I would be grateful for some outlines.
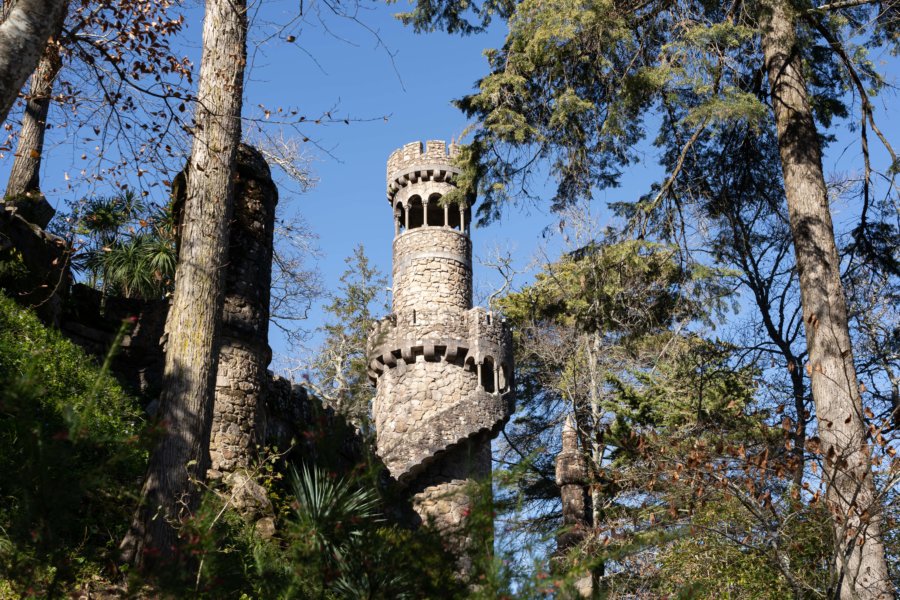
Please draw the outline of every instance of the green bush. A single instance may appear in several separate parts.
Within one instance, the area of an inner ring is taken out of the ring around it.
[[[289,477],[276,481],[287,488],[290,510],[277,519],[277,534],[267,539],[260,536],[255,525],[224,505],[227,494],[207,493],[199,510],[180,533],[182,555],[193,558],[194,572],[169,573],[154,583],[171,596],[222,598],[383,598],[392,600],[406,598],[469,598],[468,587],[456,577],[456,560],[443,546],[440,536],[427,528],[413,531],[389,522],[381,512],[378,492],[366,477],[340,478],[317,467],[298,470],[288,467]],[[190,567],[191,561],[184,561],[181,568]]]
[[[108,560],[129,521],[129,509],[137,492],[147,453],[140,443],[141,414],[136,400],[126,394],[105,369],[54,330],[45,327],[30,311],[21,308],[8,298],[0,294],[0,474],[0,587],[27,597],[53,597],[71,590],[80,578],[99,571]]]

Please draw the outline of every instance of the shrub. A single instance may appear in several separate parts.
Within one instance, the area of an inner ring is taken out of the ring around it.
[[[129,521],[128,509],[144,468],[146,451],[138,441],[142,423],[137,402],[123,391],[113,378],[84,352],[6,297],[0,294],[0,471],[0,586],[26,596],[53,597],[72,587],[79,578],[101,570]]]

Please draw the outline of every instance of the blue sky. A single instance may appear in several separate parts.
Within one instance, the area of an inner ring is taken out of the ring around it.
[[[375,121],[306,129],[305,133],[333,156],[314,148],[313,170],[320,181],[314,190],[286,201],[302,213],[318,236],[323,256],[319,262],[327,289],[333,289],[344,266],[342,260],[361,242],[372,259],[389,275],[392,226],[384,191],[385,161],[391,151],[412,140],[459,138],[469,123],[450,101],[474,90],[475,82],[488,71],[483,49],[501,46],[507,29],[502,24],[493,26],[487,34],[465,37],[437,33],[418,35],[395,19],[392,14],[406,9],[405,2],[388,6],[374,2],[358,16],[380,39],[358,24],[322,13],[328,28],[317,23],[314,11],[301,28],[282,33],[296,35],[296,43],[269,43],[258,53],[247,87],[247,107],[277,103],[296,105],[313,114],[335,107],[341,115]],[[509,210],[502,222],[473,231],[477,302],[500,284],[497,275],[478,264],[497,247],[513,253],[520,268],[526,265],[540,246],[547,246],[552,259],[565,244],[557,235],[543,236],[544,229],[558,220],[539,207]],[[599,192],[591,211],[602,224],[606,216],[606,202],[637,197],[662,176],[656,150],[647,142],[642,162],[633,166],[623,175],[621,187]],[[840,140],[827,149],[826,171],[848,173],[862,168],[857,137],[840,124],[834,130]],[[283,23],[296,9],[296,4],[271,3],[272,19]],[[835,207],[835,224],[842,229],[857,219],[857,211]],[[876,164],[884,167],[885,154],[870,131],[870,144]],[[888,91],[874,101],[882,115],[897,97]],[[889,139],[897,140],[897,124],[881,116],[881,125]],[[875,57],[890,62],[884,68],[890,80],[896,81],[896,59]],[[253,38],[272,34],[259,19]],[[271,340],[276,353],[286,352],[276,333]],[[313,310],[311,324],[316,324],[322,315]],[[289,73],[280,73],[280,65],[291,65]]]

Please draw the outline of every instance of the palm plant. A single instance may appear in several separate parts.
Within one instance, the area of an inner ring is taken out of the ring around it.
[[[320,469],[303,467],[301,474],[292,468],[292,485],[295,497],[296,531],[309,545],[310,556],[318,565],[318,584],[324,595],[326,589],[342,598],[401,598],[413,597],[406,591],[411,587],[406,579],[404,571],[390,564],[390,542],[384,538],[384,520],[378,513],[379,498],[372,488],[354,486],[347,480],[333,478]]]
[[[371,489],[353,487],[346,479],[337,479],[330,477],[320,469],[315,467],[311,469],[304,466],[300,474],[295,468],[291,468],[292,484],[296,505],[297,525],[312,533],[312,541],[316,550],[334,558],[339,564],[344,561],[354,539],[358,539],[363,533],[362,525],[378,519],[378,498]]]
[[[115,290],[125,297],[149,299],[161,297],[166,291],[174,273],[176,262],[174,247],[153,232],[141,232],[112,245],[109,250],[96,255],[109,288]]]
[[[145,204],[129,189],[121,195],[86,200],[77,221],[76,232],[87,237],[87,243],[75,260],[75,267],[86,272],[90,286],[100,289],[104,296],[113,294],[131,298],[154,299],[163,297],[171,288],[177,263],[172,215],[169,209]]]

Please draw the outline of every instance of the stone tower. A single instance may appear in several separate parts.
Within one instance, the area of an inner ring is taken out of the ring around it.
[[[220,346],[210,447],[212,469],[224,473],[250,468],[254,461],[261,428],[260,421],[268,379],[267,368],[271,359],[268,332],[275,212],[278,196],[268,165],[260,152],[251,146],[241,144],[237,152],[234,215],[230,227],[229,260],[225,275],[225,293],[222,311]]]
[[[587,492],[588,474],[585,458],[578,445],[578,436],[574,418],[570,414],[566,419],[562,431],[562,448],[556,459],[556,484],[560,489],[564,530],[557,540],[559,552],[563,552],[583,540],[589,527],[590,517],[589,498]]]
[[[377,451],[392,476],[408,489],[414,509],[423,523],[433,525],[461,546],[465,541],[454,534],[462,524],[472,503],[466,492],[469,482],[487,480],[491,473],[490,441],[508,420],[513,405],[513,366],[511,338],[505,323],[486,310],[472,307],[472,247],[470,231],[472,197],[461,203],[443,202],[443,197],[453,189],[459,170],[450,163],[458,149],[441,141],[428,141],[424,149],[415,141],[392,153],[387,164],[387,195],[394,221],[392,314],[374,324],[369,339],[369,377],[376,386],[373,410],[377,436]]]
[[[556,563],[563,561],[567,552],[585,540],[590,533],[591,513],[590,498],[588,494],[588,469],[584,454],[579,447],[578,436],[575,419],[570,414],[566,419],[562,431],[562,448],[556,459],[556,483],[560,490],[562,505],[563,527],[557,538]],[[575,586],[581,597],[590,598],[594,587],[594,574],[589,572],[584,574],[575,581]]]

